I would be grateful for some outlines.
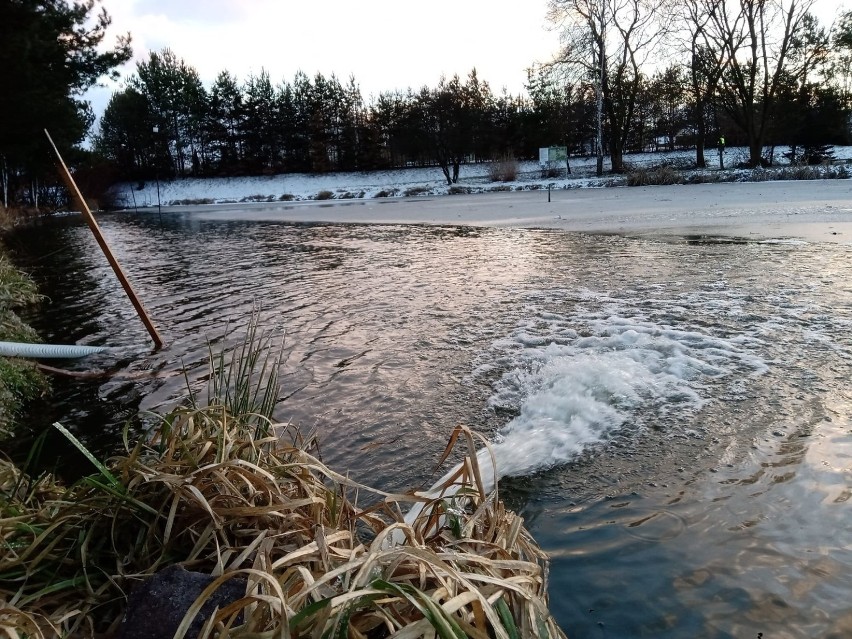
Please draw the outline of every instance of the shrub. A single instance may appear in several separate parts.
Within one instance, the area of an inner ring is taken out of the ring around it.
[[[377,192],[374,196],[375,198],[379,198],[392,197],[398,195],[398,189],[394,188],[386,189]]]
[[[811,180],[820,179],[824,177],[822,172],[817,166],[799,165],[795,165],[781,170],[778,174],[778,179],[783,180]]]
[[[296,198],[295,197],[294,195],[289,193],[285,193],[285,194],[280,195],[278,199],[281,201],[287,202],[292,201]]]
[[[640,168],[631,170],[627,176],[627,182],[628,186],[669,185],[676,184],[680,184],[684,182],[683,177],[671,165],[664,165],[655,168],[647,169]]]
[[[772,172],[767,170],[763,168],[753,168],[751,171],[751,175],[748,181],[757,182],[763,182],[772,180]]]
[[[0,357],[0,439],[12,433],[13,429],[27,404],[47,391],[47,382],[32,362],[22,358]],[[41,341],[36,332],[22,321],[16,311],[42,299],[32,279],[12,265],[5,255],[0,254],[0,340],[37,343]]]
[[[719,174],[715,172],[709,173],[699,172],[688,174],[686,179],[686,183],[691,184],[716,183],[722,181]]]
[[[201,205],[212,204],[215,202],[209,198],[195,198],[193,199],[185,199],[177,200],[170,203],[173,205]]]
[[[805,145],[802,156],[802,161],[807,164],[812,165],[817,165],[826,162],[831,162],[834,158],[834,149],[832,145],[822,144],[816,144],[814,145]]]
[[[628,186],[645,186],[650,184],[649,171],[642,169],[638,169],[630,172],[627,176]]]
[[[333,192],[328,190],[322,190],[315,195],[315,200],[329,200],[334,198]]]
[[[513,158],[508,157],[504,157],[493,161],[489,164],[488,173],[490,181],[495,182],[509,182],[517,180],[519,166],[517,161]]]

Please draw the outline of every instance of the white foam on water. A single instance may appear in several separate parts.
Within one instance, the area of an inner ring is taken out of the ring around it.
[[[496,435],[492,448],[497,467],[497,477],[522,475],[569,461],[593,445],[604,443],[622,427],[643,428],[659,422],[686,423],[682,418],[697,413],[709,400],[708,385],[715,381],[760,375],[768,370],[768,364],[753,351],[758,340],[745,336],[722,337],[694,327],[678,327],[661,324],[640,315],[610,314],[615,304],[607,299],[602,313],[583,310],[569,316],[546,311],[533,314],[504,339],[496,341],[485,358],[493,361],[479,363],[471,377],[504,371],[494,383],[488,406],[518,412]],[[490,470],[490,461],[483,452],[479,458]]]
[[[801,246],[805,246],[809,245],[809,242],[803,240],[790,238],[777,238],[773,239],[769,239],[763,240],[757,242],[758,244],[777,245]]]
[[[700,318],[724,315],[739,303],[724,297],[687,294],[671,299],[642,298],[639,302],[622,300],[585,289],[567,294],[563,291],[539,291],[529,295],[533,301],[523,308],[523,319],[506,337],[496,340],[475,365],[468,381],[490,380],[493,390],[488,407],[516,412],[516,416],[500,429],[489,448],[480,450],[477,455],[485,490],[490,491],[501,477],[525,475],[570,461],[591,446],[603,444],[623,428],[641,429],[664,423],[673,438],[700,436],[690,417],[715,398],[743,396],[749,379],[769,371],[769,363],[759,354],[765,342],[760,335],[713,333]],[[423,494],[432,498],[454,496],[460,485],[446,486],[459,469],[457,465]],[[417,503],[404,517],[410,523],[420,516],[423,506]],[[726,393],[719,394],[719,383],[726,385]],[[388,543],[401,543],[401,534]],[[571,308],[566,314],[553,308]],[[682,318],[690,317],[698,323],[694,325]]]

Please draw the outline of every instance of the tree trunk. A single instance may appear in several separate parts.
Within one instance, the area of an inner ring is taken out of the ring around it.
[[[754,136],[750,136],[749,145],[749,163],[752,168],[756,168],[762,166],[762,143]]]
[[[697,125],[696,156],[696,164],[697,168],[706,168],[705,149],[706,127],[703,116],[703,115],[699,117]]]
[[[4,207],[8,209],[8,184],[9,180],[8,167],[5,157],[3,159],[2,168],[0,168],[0,173],[2,173],[2,179],[3,201]]]
[[[620,173],[624,171],[623,158],[623,149],[618,144],[614,143],[611,146],[611,173]]]

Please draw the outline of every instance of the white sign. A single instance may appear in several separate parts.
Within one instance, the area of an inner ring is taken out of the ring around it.
[[[539,162],[541,166],[545,166],[556,165],[562,163],[567,163],[568,156],[566,147],[552,146],[554,147],[545,147],[539,149]]]

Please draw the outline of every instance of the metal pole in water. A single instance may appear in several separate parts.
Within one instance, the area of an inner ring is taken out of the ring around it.
[[[48,131],[45,128],[45,133],[56,155],[60,165],[60,174],[74,201],[92,231],[94,236],[143,323],[148,331],[156,347],[159,348],[163,346],[163,342],[140,300],[108,245],[96,221],[81,194]]]
[[[551,184],[548,184],[548,203],[552,202],[551,201]]]
[[[158,170],[157,158],[155,156],[155,175],[157,188],[158,208],[158,212],[160,224],[162,229],[162,220],[161,203],[160,188]],[[157,136],[159,132],[159,126],[153,126],[152,130],[155,136]]]
[[[138,214],[138,208],[136,203],[135,194],[133,191],[132,185],[128,187],[132,197],[135,212]]]

